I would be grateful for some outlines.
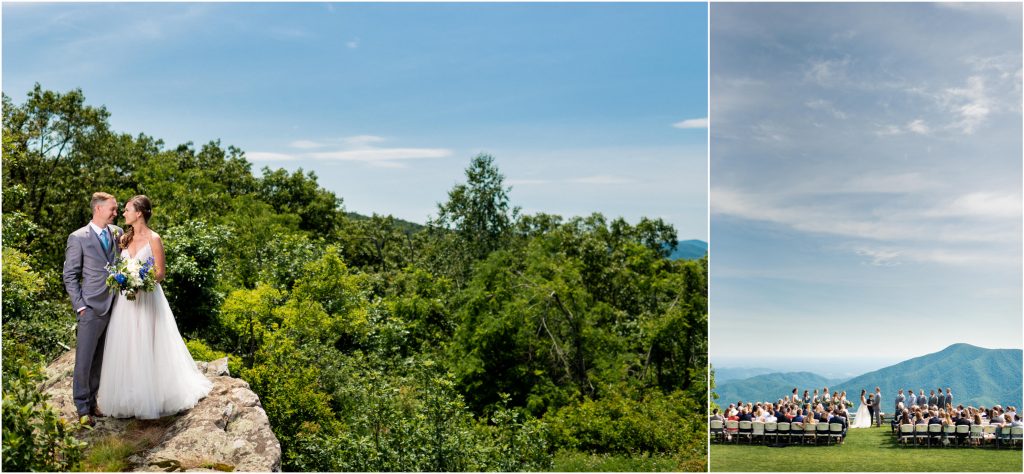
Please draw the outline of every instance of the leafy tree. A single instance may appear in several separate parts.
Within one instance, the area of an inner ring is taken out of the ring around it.
[[[435,267],[440,269],[441,274],[451,275],[459,287],[468,276],[473,262],[483,259],[493,251],[503,247],[507,243],[520,209],[511,205],[509,195],[511,188],[503,186],[504,177],[499,171],[492,156],[485,154],[475,156],[465,171],[467,182],[455,186],[448,194],[448,202],[438,205],[438,216],[427,223],[438,244],[432,255]]]
[[[223,297],[216,287],[221,274],[222,251],[221,247],[232,235],[222,226],[212,226],[200,221],[187,221],[169,228],[163,234],[167,256],[167,278],[163,284],[170,305],[182,332],[192,332],[209,326],[215,319]]]
[[[300,219],[300,228],[322,236],[330,235],[340,224],[343,215],[342,200],[330,192],[319,187],[315,173],[311,172],[305,173],[300,169],[290,174],[282,168],[275,170],[265,167],[263,171],[263,177],[259,180],[258,191],[261,198],[272,206],[276,213],[297,215]]]

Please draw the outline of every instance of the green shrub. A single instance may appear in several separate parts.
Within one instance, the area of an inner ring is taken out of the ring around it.
[[[2,465],[4,471],[69,471],[78,468],[84,444],[74,437],[75,425],[70,425],[58,416],[52,407],[47,405],[48,396],[40,391],[37,385],[44,380],[41,370],[22,366],[14,380],[5,380],[2,403]]]

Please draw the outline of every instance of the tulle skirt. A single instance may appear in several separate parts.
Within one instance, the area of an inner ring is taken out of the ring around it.
[[[177,328],[170,306],[158,284],[153,292],[139,292],[133,302],[122,295],[116,297],[106,335],[97,402],[99,410],[106,415],[121,418],[153,419],[174,414],[193,407],[212,390],[212,383],[197,368]]]
[[[868,408],[866,404],[861,404],[858,409],[856,413],[852,424],[850,424],[850,428],[870,428],[872,425],[872,421],[870,413]]]

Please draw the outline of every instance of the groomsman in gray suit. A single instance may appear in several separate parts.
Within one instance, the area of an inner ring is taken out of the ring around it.
[[[917,399],[915,394],[913,390],[912,389],[908,389],[907,402],[906,407],[909,408],[917,404]]]
[[[939,400],[934,390],[932,390],[929,397],[929,406],[939,406]],[[941,394],[941,388],[939,393]]]
[[[900,413],[900,406],[899,408],[900,403],[905,402],[906,400],[903,389],[899,389],[898,394],[895,398],[894,413]]]
[[[99,386],[105,334],[113,306],[114,296],[105,283],[108,276],[105,266],[115,262],[119,257],[117,242],[122,233],[121,229],[113,225],[118,209],[116,198],[108,193],[97,192],[93,194],[91,202],[92,220],[86,225],[68,236],[63,271],[63,281],[73,307],[77,313],[76,356],[73,378],[73,399],[82,424],[95,425],[94,417],[101,416],[97,409],[96,398]]]
[[[945,399],[946,404],[952,405],[953,403],[953,398],[950,387],[947,387],[946,392],[946,401]]]
[[[937,390],[937,393],[936,397],[937,401],[936,406],[941,409],[945,407],[946,402],[946,398],[940,386]]]
[[[876,386],[876,388],[873,401],[874,413],[879,428],[882,424],[883,418],[881,410],[881,400],[882,396],[880,388]]]

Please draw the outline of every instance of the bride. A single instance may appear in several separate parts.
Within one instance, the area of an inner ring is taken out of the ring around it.
[[[211,390],[212,384],[198,369],[180,335],[171,310],[159,283],[165,277],[165,254],[160,236],[148,228],[147,223],[152,214],[151,201],[143,194],[129,199],[123,212],[127,225],[132,227],[120,238],[121,258],[132,258],[144,261],[150,257],[154,258],[157,283],[153,292],[138,292],[134,301],[117,294],[107,331],[97,402],[101,414],[122,418],[154,419],[191,408]]]
[[[860,396],[860,400],[861,404],[858,409],[854,417],[854,423],[850,424],[850,428],[870,428],[872,422],[868,407],[869,401],[865,398],[866,390],[862,388],[862,392]]]

